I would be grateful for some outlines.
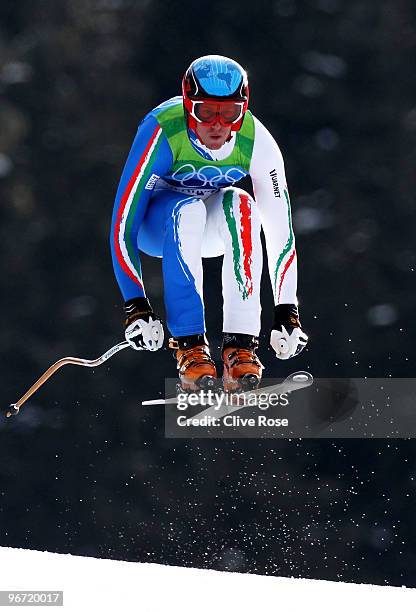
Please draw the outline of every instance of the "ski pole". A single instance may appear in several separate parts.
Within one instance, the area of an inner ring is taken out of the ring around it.
[[[40,377],[16,403],[10,405],[6,417],[18,414],[21,406],[61,367],[68,364],[90,367],[95,367],[101,365],[119,351],[128,347],[130,342],[124,341],[113,346],[102,355],[96,359],[90,360],[79,358],[69,357],[65,357],[59,360],[49,367]]]

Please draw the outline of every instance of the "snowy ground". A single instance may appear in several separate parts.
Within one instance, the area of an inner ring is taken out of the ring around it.
[[[123,562],[6,548],[0,548],[0,590],[64,590],[64,607],[59,609],[77,611],[109,610],[147,612],[223,612],[233,610],[240,612],[272,611],[297,612],[345,612],[365,610],[389,611],[397,607],[402,612],[414,611],[416,607],[416,589],[347,584],[321,581],[269,577],[156,565]]]

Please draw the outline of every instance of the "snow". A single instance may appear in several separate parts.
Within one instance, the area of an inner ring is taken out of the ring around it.
[[[0,548],[0,590],[64,590],[64,611],[109,610],[148,612],[177,611],[186,612],[222,612],[226,610],[238,610],[238,612],[267,610],[293,612],[304,610],[311,612],[350,612],[354,606],[358,610],[390,611],[395,607],[404,612],[416,610],[416,590],[396,587],[338,583],[314,580],[282,578],[128,562],[58,554],[46,552],[6,548]]]

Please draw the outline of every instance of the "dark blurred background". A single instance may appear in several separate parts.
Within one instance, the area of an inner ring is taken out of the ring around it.
[[[159,0],[3,0],[0,5],[0,229],[2,294],[0,344],[3,407],[18,399],[48,365],[64,355],[94,358],[122,339],[122,301],[113,276],[108,241],[111,212],[118,180],[139,121],[156,104],[180,92],[181,75],[192,59],[209,52],[232,56],[249,70],[252,110],[274,134],[284,154],[299,254],[299,298],[303,325],[310,337],[310,346],[294,361],[278,363],[266,345],[272,305],[268,281],[265,276],[261,357],[269,377],[283,376],[295,369],[307,369],[317,377],[413,377],[415,356],[414,338],[416,99],[415,92],[416,8],[413,0],[259,0],[255,2],[163,2]],[[0,419],[0,545],[31,548],[102,557],[278,575],[414,586],[416,554],[415,511],[416,445],[413,440],[165,440],[162,409],[139,405],[163,391],[165,376],[175,376],[174,360],[167,349],[151,355],[124,351],[96,370],[66,367],[29,401],[16,419]],[[221,325],[220,260],[206,261],[208,329],[215,350],[219,346]],[[143,258],[145,285],[155,307],[163,313],[160,261]]]

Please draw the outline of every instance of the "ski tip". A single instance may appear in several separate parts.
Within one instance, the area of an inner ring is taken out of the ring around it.
[[[306,382],[312,378],[310,374],[301,372],[303,373],[298,373],[294,374],[292,378],[294,382]]]
[[[305,387],[312,385],[314,380],[313,375],[306,371],[297,371],[287,377],[286,382],[298,385]]]

